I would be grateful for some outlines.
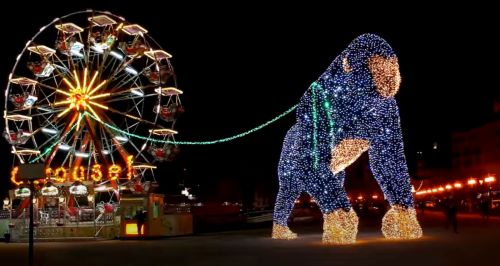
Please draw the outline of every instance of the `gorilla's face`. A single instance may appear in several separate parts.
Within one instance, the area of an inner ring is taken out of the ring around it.
[[[377,91],[380,95],[387,98],[392,97],[398,92],[401,80],[398,61],[396,57],[391,57],[387,58],[379,55],[376,55],[369,58],[368,63],[368,67],[370,72]]]

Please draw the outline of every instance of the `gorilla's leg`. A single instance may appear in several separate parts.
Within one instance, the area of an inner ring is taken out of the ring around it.
[[[389,134],[375,139],[370,142],[369,155],[370,165],[374,176],[379,184],[391,206],[391,208],[385,215],[382,222],[382,232],[386,238],[395,239],[412,239],[422,237],[422,230],[416,217],[416,212],[413,206],[413,199],[409,174],[403,152],[403,148],[402,139],[396,135]]]
[[[288,228],[287,223],[289,217],[293,209],[295,200],[299,195],[302,190],[302,182],[301,180],[306,174],[301,163],[301,158],[299,152],[301,148],[299,140],[299,129],[297,126],[293,126],[288,132],[285,138],[281,155],[278,167],[279,189],[275,205],[273,220],[273,225],[272,238],[277,239],[293,239],[298,236]]]
[[[273,225],[272,238],[277,239],[294,239],[298,236],[288,228],[288,219],[293,209],[295,200],[299,197],[301,191],[296,183],[292,185],[293,181],[285,183],[281,182],[282,179],[292,178],[290,177],[280,177],[280,182],[280,186],[275,205],[273,220]]]
[[[345,178],[345,174],[343,171],[334,176],[327,165],[325,164],[316,177],[317,183],[310,185],[309,193],[316,199],[323,214],[323,242],[333,244],[350,244],[356,241],[358,222],[358,218],[351,205],[343,186],[343,182]]]

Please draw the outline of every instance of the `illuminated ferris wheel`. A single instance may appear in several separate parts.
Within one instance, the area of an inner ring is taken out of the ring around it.
[[[179,96],[183,92],[177,88],[174,71],[170,61],[171,55],[160,47],[148,34],[147,29],[140,25],[127,22],[124,18],[105,12],[88,10],[73,13],[57,19],[45,26],[28,42],[18,57],[10,75],[5,93],[6,97],[4,114],[5,124],[4,138],[10,143],[15,157],[14,165],[45,162],[47,178],[53,182],[86,181],[101,183],[114,180],[121,184],[153,178],[154,161],[171,161],[178,152],[178,147],[166,142],[151,142],[151,138],[163,140],[174,140],[174,126],[179,115],[184,112]],[[14,178],[12,182],[21,183]]]

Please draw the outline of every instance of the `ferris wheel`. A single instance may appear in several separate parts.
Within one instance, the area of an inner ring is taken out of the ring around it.
[[[178,147],[167,142],[151,142],[151,139],[174,140],[176,119],[184,112],[179,96],[183,92],[177,88],[175,73],[170,61],[171,55],[149,36],[147,29],[141,25],[127,22],[124,18],[106,12],[88,10],[72,13],[54,20],[42,28],[26,45],[18,57],[10,74],[5,94],[6,98],[4,115],[5,125],[4,137],[11,145],[11,150],[15,158],[15,165],[29,163],[45,163],[47,178],[54,182],[85,181],[100,183],[112,180],[122,184],[135,180],[153,179],[154,162],[171,161],[178,152]]]

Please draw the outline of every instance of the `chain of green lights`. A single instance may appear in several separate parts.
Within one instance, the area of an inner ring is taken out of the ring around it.
[[[246,136],[259,130],[275,122],[290,113],[296,109],[298,105],[295,105],[283,113],[265,123],[258,126],[252,129],[233,136],[215,140],[205,141],[182,141],[166,140],[148,137],[143,136],[131,133],[104,122],[102,120],[98,119],[91,114],[86,112],[86,114],[105,126],[115,131],[130,137],[149,141],[159,143],[163,143],[179,145],[209,145],[222,143],[234,140]]]
[[[312,94],[312,106],[313,128],[313,142],[312,153],[314,157],[313,160],[313,164],[314,168],[317,168],[319,161],[317,150],[317,146],[318,142],[317,138],[318,136],[318,110],[316,106],[317,102],[317,97],[316,90],[319,89],[322,102],[321,106],[323,107],[327,115],[329,126],[330,136],[333,138],[334,123],[330,109],[331,105],[326,95],[326,90],[324,90],[322,86],[316,82],[313,82],[311,86]]]
[[[39,160],[40,159],[50,152],[51,152],[54,147],[59,144],[62,140],[66,138],[66,137],[77,125],[78,124],[74,124],[64,135],[60,137],[58,141],[56,141],[46,148],[43,153],[40,154],[35,158],[29,161],[29,163],[32,163]]]
[[[166,140],[142,136],[128,132],[107,123],[97,118],[90,113],[85,112],[84,115],[87,115],[91,117],[96,121],[113,130],[127,136],[157,143],[162,143],[180,145],[210,145],[222,143],[234,140],[246,136],[266,127],[287,115],[296,109],[298,105],[294,105],[283,113],[268,121],[254,128],[236,135],[220,139],[207,141],[182,141]],[[313,113],[314,127],[313,150],[315,156],[314,163],[316,167],[318,161],[316,152],[317,140],[317,119],[316,98],[316,94],[315,90],[317,86],[322,87],[318,84],[314,82],[312,86],[313,100]],[[57,145],[75,128],[77,124],[75,124],[57,141],[53,143],[48,147],[38,156],[30,161],[28,163],[32,163],[42,158],[51,151]],[[329,113],[327,112],[329,117],[331,129],[333,131],[333,122]],[[329,109],[329,104],[326,100],[323,105],[324,109]]]
[[[317,83],[315,82],[311,85],[312,95],[312,108],[313,114],[312,112],[313,120],[313,144],[312,151],[314,158],[313,163],[314,169],[316,169],[318,165],[319,157],[318,159],[317,148],[317,127],[318,120],[317,122],[318,117],[316,105],[316,91]]]
[[[321,85],[317,84],[317,86],[319,86],[322,92],[323,100],[323,107],[325,110],[329,122],[330,132],[330,136],[333,137],[334,123],[334,121],[332,117],[332,113],[330,109],[331,105],[331,104],[328,100],[327,95],[326,97],[326,92]]]

